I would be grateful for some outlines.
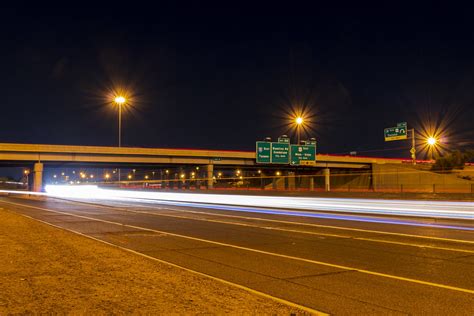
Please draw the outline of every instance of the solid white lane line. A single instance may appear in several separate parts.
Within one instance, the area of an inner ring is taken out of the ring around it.
[[[319,224],[307,223],[292,221],[288,221],[268,219],[256,217],[241,216],[225,214],[222,214],[207,212],[184,210],[177,210],[169,208],[167,205],[165,209],[173,211],[200,214],[241,219],[262,221],[286,224],[298,225],[312,227],[352,231],[397,236],[425,239],[442,241],[471,244],[474,244],[474,241],[447,238],[431,236],[416,235],[410,234],[382,231],[362,229]],[[74,200],[69,200],[65,199],[55,198],[60,200],[65,201],[88,204],[92,204],[96,206],[102,206],[107,207],[106,205],[93,203]],[[157,209],[158,207],[142,205],[138,205],[141,207],[153,209]],[[128,205],[120,202],[112,201],[117,204]]]
[[[120,208],[110,205],[96,204],[79,201],[66,200],[66,202],[87,205],[93,205],[97,207],[121,211],[149,215],[175,218],[192,220],[239,226],[287,232],[297,233],[320,236],[333,237],[337,238],[359,240],[373,242],[386,243],[421,248],[426,248],[439,250],[469,253],[474,253],[474,250],[469,250],[454,248],[425,245],[383,240],[371,238],[360,237],[356,237],[334,234],[321,233],[299,230],[274,227],[262,226],[243,223],[231,222],[211,219],[193,218],[194,217],[158,213],[154,212],[150,212]],[[213,213],[176,210],[168,208],[164,210],[170,210],[174,212],[193,213],[212,215],[217,215]],[[250,219],[252,218],[246,217],[233,216],[231,217],[242,219]],[[121,203],[116,203],[125,206],[129,206],[138,207],[133,205]],[[146,208],[156,209],[148,205]],[[295,225],[301,224],[300,223],[292,223]],[[292,222],[283,222],[287,224]],[[221,216],[227,216],[226,214]]]
[[[365,274],[388,278],[418,284],[466,293],[470,294],[474,294],[474,290],[441,284],[393,275],[362,269],[319,261],[297,257],[276,253],[230,244],[183,235],[132,225],[122,223],[99,219],[87,216],[78,215],[50,209],[12,202],[0,201],[3,203],[50,212],[71,216],[114,225],[158,233],[166,235],[185,239],[207,243],[236,249],[278,257],[298,261],[346,270],[351,270]]]

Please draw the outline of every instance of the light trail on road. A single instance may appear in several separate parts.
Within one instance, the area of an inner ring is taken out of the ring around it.
[[[92,185],[75,186],[57,185],[47,185],[46,193],[0,190],[0,193],[27,194],[32,194],[63,198],[75,198],[101,200],[116,200],[167,204],[180,206],[199,207],[224,210],[268,214],[347,220],[378,223],[430,227],[470,230],[474,230],[473,227],[445,225],[433,223],[424,223],[407,220],[384,218],[373,218],[344,214],[333,214],[338,212],[359,214],[407,216],[416,217],[474,220],[474,202],[398,200],[372,199],[330,198],[295,197],[263,196],[216,194],[198,193],[150,192],[142,191],[105,189]],[[334,213],[317,214],[307,211],[322,211]]]
[[[414,216],[418,217],[443,218],[474,220],[474,202],[432,201],[396,200],[372,199],[321,198],[299,197],[286,197],[239,195],[189,193],[150,192],[140,191],[103,189],[96,186],[54,186],[48,185],[46,189],[47,195],[54,197],[70,198],[103,199],[133,199],[162,202],[185,203],[197,203],[201,206],[211,206],[215,208],[217,204],[223,207],[233,206],[232,210],[246,211],[243,207],[255,207],[300,210],[323,211],[380,215]],[[247,209],[247,211],[274,212],[273,210],[265,210]],[[311,213],[302,213],[297,216],[312,216]],[[294,211],[284,215],[295,215]]]
[[[433,201],[393,200],[371,199],[327,198],[295,197],[263,196],[217,194],[187,193],[153,192],[103,189],[96,186],[46,186],[47,195],[58,197],[83,198],[98,198],[111,199],[130,198],[150,200],[214,204],[291,209],[321,211],[336,211],[354,213],[367,213],[379,215],[392,215],[463,219],[474,220],[474,202]]]
[[[285,210],[276,210],[246,207],[209,204],[183,202],[163,201],[159,201],[160,204],[189,207],[195,207],[219,210],[223,210],[240,212],[255,213],[274,215],[280,215],[326,219],[344,220],[362,222],[389,224],[439,228],[456,229],[461,230],[474,231],[474,227],[459,226],[451,225],[446,225],[434,223],[424,223],[406,220],[373,218],[354,215],[330,214],[326,214]],[[131,202],[153,202],[149,200],[131,199],[126,199]]]

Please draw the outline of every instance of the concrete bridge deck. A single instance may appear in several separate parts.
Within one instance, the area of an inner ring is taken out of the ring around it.
[[[0,143],[0,161],[27,162],[46,162],[108,163],[163,164],[196,164],[235,165],[256,165],[255,158],[255,152],[222,150],[190,149],[152,148],[130,147],[81,146],[64,145],[34,144]],[[315,167],[348,168],[360,168],[367,167],[371,164],[401,163],[405,160],[399,159],[345,156],[318,154]]]
[[[0,143],[0,163],[9,164],[34,164],[34,191],[40,191],[42,187],[43,164],[52,165],[59,164],[102,165],[113,165],[117,166],[137,164],[155,165],[201,165],[206,166],[208,187],[212,187],[212,181],[214,166],[257,166],[255,152],[241,151],[194,149],[151,148],[129,147],[81,146],[67,145],[34,144]],[[343,156],[317,154],[316,159],[316,164],[304,168],[324,168],[326,187],[329,191],[329,168],[363,169],[372,169],[372,164],[401,164],[408,161],[401,159]]]

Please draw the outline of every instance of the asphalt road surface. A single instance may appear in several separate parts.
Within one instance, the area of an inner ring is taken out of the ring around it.
[[[0,196],[0,206],[68,230],[76,232],[171,263],[246,287],[326,313],[340,315],[396,314],[453,315],[474,315],[474,222],[467,220],[436,219],[322,212],[315,210],[308,214],[278,209],[270,210],[159,201],[128,201],[80,199],[64,200],[50,198],[30,199]]]

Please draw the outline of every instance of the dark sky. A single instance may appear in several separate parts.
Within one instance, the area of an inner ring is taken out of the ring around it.
[[[285,124],[288,110],[305,107],[313,114],[310,135],[318,138],[318,151],[324,153],[343,153],[356,150],[362,155],[405,156],[410,142],[383,142],[383,129],[404,121],[420,130],[431,122],[442,130],[446,146],[451,149],[474,147],[474,27],[470,8],[411,6],[349,7],[339,3],[333,7],[317,5],[305,7],[287,1],[286,6],[213,7],[180,5],[175,7],[159,5],[147,6],[130,3],[126,6],[48,8],[44,7],[3,8],[1,26],[2,35],[0,60],[1,84],[0,142],[46,143],[114,146],[117,142],[117,113],[106,97],[109,89],[125,86],[133,96],[133,109],[123,114],[123,143],[127,146],[254,150],[254,142],[266,136],[276,137],[289,132]]]

